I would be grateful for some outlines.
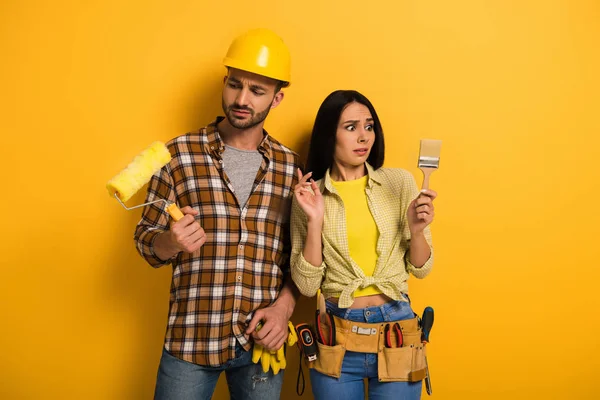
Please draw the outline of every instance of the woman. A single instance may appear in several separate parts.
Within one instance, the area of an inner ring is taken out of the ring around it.
[[[409,272],[421,279],[430,272],[433,261],[429,224],[433,221],[435,192],[431,190],[418,191],[412,175],[405,170],[382,168],[384,157],[384,140],[381,124],[373,106],[367,98],[356,91],[340,90],[332,93],[325,99],[318,112],[312,132],[306,175],[298,170],[299,182],[296,186],[291,219],[293,245],[291,263],[292,277],[302,294],[311,298],[320,289],[326,299],[326,310],[335,322],[337,340],[332,344],[326,317],[316,324],[320,355],[311,370],[311,385],[316,399],[362,399],[364,395],[364,378],[368,379],[369,399],[386,398],[419,399],[424,371],[424,353],[417,322],[407,295]],[[397,324],[403,335],[396,332],[394,321],[402,321]]]

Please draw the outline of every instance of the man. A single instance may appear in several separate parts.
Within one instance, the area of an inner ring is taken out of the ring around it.
[[[263,373],[260,365],[251,361],[252,341],[268,350],[278,350],[288,336],[287,324],[295,305],[297,294],[289,275],[289,208],[297,178],[298,156],[263,130],[264,121],[271,109],[277,107],[285,97],[281,89],[290,83],[290,59],[288,49],[279,37],[269,30],[261,29],[248,32],[233,41],[223,63],[227,68],[222,97],[224,116],[196,132],[177,137],[167,144],[173,158],[149,183],[147,199],[164,198],[179,205],[185,216],[177,222],[170,221],[166,211],[156,205],[146,206],[135,233],[138,251],[154,268],[171,263],[173,268],[168,326],[156,386],[156,399],[206,399],[211,397],[221,372],[225,371],[232,399],[279,399],[284,374]],[[256,328],[259,321],[263,325],[257,333]]]

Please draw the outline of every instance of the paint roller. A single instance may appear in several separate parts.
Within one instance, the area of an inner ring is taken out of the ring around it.
[[[128,200],[152,178],[152,176],[171,160],[171,155],[167,148],[162,142],[156,141],[141,153],[135,157],[133,161],[124,169],[107,183],[107,187],[110,197],[114,196],[125,209],[130,210],[161,202],[164,202],[166,209],[175,222],[179,220],[184,216],[175,203],[171,203],[165,199],[160,199],[131,207],[127,207],[124,203]]]

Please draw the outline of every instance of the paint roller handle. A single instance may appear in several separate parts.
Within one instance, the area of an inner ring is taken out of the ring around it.
[[[167,211],[175,222],[179,221],[180,219],[184,217],[184,215],[182,212],[175,203],[170,203],[166,209]]]

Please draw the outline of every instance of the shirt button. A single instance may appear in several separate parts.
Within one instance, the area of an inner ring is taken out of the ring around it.
[[[241,281],[242,279],[242,277],[241,276],[237,276],[237,281]]]
[[[240,250],[243,250],[244,246],[245,245],[240,244],[239,247]]]
[[[223,160],[219,159],[218,163],[219,162],[221,164],[223,164]]]
[[[209,147],[212,149],[210,150],[214,150],[214,146]]]
[[[367,316],[370,316],[371,312],[370,314],[370,311],[366,310],[368,311],[365,311],[365,315]]]

